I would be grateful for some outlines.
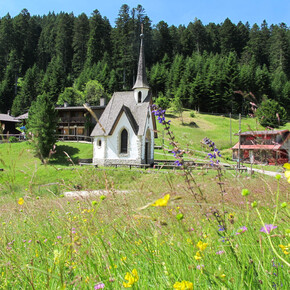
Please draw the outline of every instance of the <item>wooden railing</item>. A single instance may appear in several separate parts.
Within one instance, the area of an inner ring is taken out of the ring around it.
[[[8,141],[10,137],[14,137],[18,139],[20,141],[25,141],[26,139],[25,140],[25,135],[23,134],[0,134],[0,142],[4,140],[6,143],[7,139]]]
[[[93,137],[81,135],[68,135],[58,134],[57,137],[59,141],[80,141],[93,142]]]
[[[80,141],[93,142],[93,137],[81,135],[67,135],[57,134],[57,139],[60,141]],[[26,139],[25,135],[21,134],[0,134],[0,144],[2,140],[4,142],[10,141],[9,140],[10,137],[15,137],[20,141],[25,141]]]

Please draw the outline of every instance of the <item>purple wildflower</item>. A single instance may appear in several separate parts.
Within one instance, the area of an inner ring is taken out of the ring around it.
[[[278,227],[272,224],[265,224],[264,227],[263,226],[260,230],[260,232],[263,232],[267,234],[271,234],[269,233],[274,229]]]
[[[222,249],[221,251],[216,252],[217,255],[221,255],[225,253]]]
[[[210,138],[205,137],[202,142],[209,147],[209,148],[211,152],[207,154],[210,159],[210,161],[212,166],[217,165],[219,164],[219,160],[216,158],[222,156],[220,152],[216,147],[214,142],[209,139]]]
[[[225,231],[225,229],[222,225],[218,225],[219,227],[218,231]]]
[[[178,166],[182,166],[182,163],[178,160],[177,159],[174,163]]]
[[[197,268],[199,270],[205,267],[203,266],[205,265],[197,265],[196,269]]]
[[[106,286],[105,285],[104,283],[99,283],[95,285],[94,288],[95,289],[102,289]]]
[[[61,239],[62,237],[61,236],[57,236],[57,239]]]
[[[241,226],[243,227],[239,228],[238,232],[236,232],[236,236],[237,235],[244,233],[246,230],[247,232],[247,227],[245,226]]]
[[[28,243],[31,243],[32,241],[33,240],[29,240]]]

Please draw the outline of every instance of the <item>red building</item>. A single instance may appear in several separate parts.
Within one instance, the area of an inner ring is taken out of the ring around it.
[[[233,152],[233,159],[239,159],[239,148],[240,150],[240,159],[242,162],[257,163],[267,163],[271,165],[278,164],[282,164],[288,162],[290,159],[290,134],[289,130],[285,129],[286,130],[252,131],[244,132],[240,134],[240,144],[239,142],[232,148]]]

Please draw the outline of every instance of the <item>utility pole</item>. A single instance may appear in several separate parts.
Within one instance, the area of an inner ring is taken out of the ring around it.
[[[237,165],[239,171],[240,168],[240,149],[241,143],[240,145],[241,141],[241,114],[239,114],[239,133],[238,131],[239,136],[239,140],[238,153],[238,163]]]
[[[232,126],[231,113],[229,114],[230,120],[230,146],[232,146]]]

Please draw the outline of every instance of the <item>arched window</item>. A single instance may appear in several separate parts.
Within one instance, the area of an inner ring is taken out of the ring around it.
[[[138,93],[138,103],[141,103],[142,97],[142,93],[140,90]]]
[[[122,133],[121,131],[121,144],[120,153],[127,153],[128,151],[128,133],[126,129],[123,129]]]

